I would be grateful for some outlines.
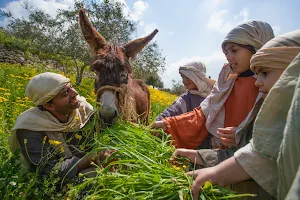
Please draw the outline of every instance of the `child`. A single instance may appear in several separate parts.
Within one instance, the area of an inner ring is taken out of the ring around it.
[[[179,68],[179,72],[182,78],[182,82],[184,85],[187,91],[179,96],[173,103],[173,104],[166,109],[157,117],[155,121],[159,121],[166,117],[170,117],[182,114],[183,113],[189,112],[200,105],[200,104],[210,93],[214,85],[215,81],[211,79],[206,76],[206,67],[204,63],[200,62],[192,62],[184,65]]]
[[[231,30],[225,38],[222,47],[224,53],[229,63],[225,65],[219,75],[218,80],[209,96],[202,102],[200,106],[191,112],[174,117],[168,117],[154,123],[151,127],[158,128],[162,128],[172,136],[176,148],[181,148],[196,149],[206,139],[209,133],[214,136],[212,142],[211,147],[219,147],[220,141],[218,134],[218,128],[231,127],[237,127],[246,117],[253,107],[258,95],[258,89],[255,85],[255,79],[249,65],[251,56],[267,42],[274,37],[272,28],[269,24],[259,21],[251,21],[240,25]],[[230,133],[234,133],[235,128],[233,128]],[[219,132],[224,133],[224,130],[219,129]],[[236,141],[237,144],[241,141]]]
[[[214,184],[223,185],[227,185],[252,178],[271,195],[280,199],[284,199],[290,188],[297,173],[300,164],[298,147],[299,137],[299,119],[295,119],[296,115],[300,115],[294,111],[299,110],[299,92],[300,56],[300,30],[277,37],[270,41],[251,58],[251,68],[258,76],[256,83],[265,100],[259,112],[254,124],[253,133],[253,138],[249,144],[235,153],[233,157],[213,167],[197,170],[194,172],[188,172],[189,175],[194,174],[195,179],[192,188],[194,198],[198,199],[200,187],[205,181],[209,180]],[[295,148],[291,152],[290,145]]]

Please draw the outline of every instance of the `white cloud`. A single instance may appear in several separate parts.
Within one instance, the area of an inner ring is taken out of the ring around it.
[[[168,32],[167,35],[171,36],[175,34],[174,32]]]
[[[226,0],[214,0],[214,4],[216,5],[220,4]]]
[[[124,14],[129,16],[129,20],[130,19],[138,23],[138,24],[142,29],[144,32],[141,34],[147,34],[153,31],[157,26],[155,22],[149,24],[145,24],[143,20],[143,17],[145,13],[149,7],[148,3],[144,1],[140,0],[136,1],[133,5],[133,6],[132,10],[127,4],[125,0],[113,0],[115,1],[124,4],[124,8],[123,10]],[[155,28],[152,30],[153,26]]]
[[[248,21],[248,17],[249,13],[248,9],[244,8],[245,9],[242,9],[238,15],[232,17],[234,18],[232,20],[230,16],[228,16],[228,12],[227,10],[223,10],[218,12],[214,12],[210,18],[209,23],[208,21],[208,26],[210,29],[214,29],[221,33],[225,33],[229,32],[232,28],[239,24],[244,23],[242,22]]]
[[[65,0],[59,1],[51,0],[53,1],[45,0],[21,0],[17,1],[12,1],[7,4],[6,7],[0,9],[6,12],[11,12],[12,16],[15,18],[21,19],[22,18],[26,19],[30,16],[29,15],[28,11],[22,6],[27,2],[29,7],[31,7],[34,9],[40,9],[44,11],[48,14],[53,17],[55,17],[58,9],[68,9],[68,8],[73,6],[74,4],[74,0]],[[9,22],[5,18],[4,20],[0,22],[1,25],[5,25]]]
[[[141,20],[143,15],[145,14],[143,13],[147,10],[148,6],[148,3],[142,1],[138,1],[134,3],[133,8],[132,17],[135,21],[140,20]]]
[[[114,0],[115,2],[119,2],[123,4],[124,6],[123,10],[124,14],[129,16],[130,19],[143,24],[143,23],[142,19],[145,12],[148,8],[149,7],[147,2],[141,1],[142,0],[137,1],[133,4],[133,8],[131,9],[130,9],[125,0]]]
[[[179,67],[189,62],[196,61],[200,61],[206,64],[207,70],[207,75],[211,76],[213,79],[217,79],[219,73],[224,63],[226,63],[226,59],[222,51],[217,51],[208,56],[204,57],[198,56],[188,57],[184,57],[179,60],[175,62],[170,64],[167,68],[162,77],[162,79],[164,83],[164,87],[167,88],[172,88],[172,80],[180,81],[181,79],[180,75],[179,74]]]
[[[13,1],[7,4],[7,6],[3,9],[6,11],[11,11],[12,13],[15,17],[19,17],[28,16],[28,12],[27,14],[26,11],[22,6],[25,2],[28,2],[28,5],[38,9],[44,10],[45,12],[54,17],[55,16],[58,9],[68,9],[68,8],[73,6],[74,5],[74,1],[72,0],[54,1],[40,0],[22,0],[18,1]]]

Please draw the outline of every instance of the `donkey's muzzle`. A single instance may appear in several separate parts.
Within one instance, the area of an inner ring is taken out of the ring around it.
[[[108,124],[112,124],[117,118],[119,114],[119,113],[115,106],[112,106],[108,107],[102,107],[99,112],[100,116],[100,117],[104,122]]]

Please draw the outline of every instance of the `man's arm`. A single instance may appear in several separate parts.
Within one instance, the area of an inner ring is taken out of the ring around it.
[[[78,162],[79,158],[75,156],[60,161],[60,156],[59,152],[54,152],[55,147],[52,147],[47,138],[45,133],[43,132],[32,131],[28,130],[21,129],[17,131],[17,138],[20,145],[22,154],[30,165],[31,169],[33,170],[37,169],[40,174],[45,175],[50,173],[58,163],[59,170],[58,175],[64,178],[65,174],[69,178],[75,177],[78,172],[78,167],[74,165]]]

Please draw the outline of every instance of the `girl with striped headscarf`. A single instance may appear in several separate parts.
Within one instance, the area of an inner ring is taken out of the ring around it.
[[[227,139],[219,137],[219,133],[227,133],[225,127],[238,127],[241,122],[245,119],[253,107],[258,95],[258,89],[255,85],[255,79],[250,69],[250,57],[267,42],[274,37],[272,27],[268,24],[261,21],[250,21],[236,27],[229,32],[222,43],[222,49],[229,63],[225,65],[220,72],[219,77],[210,94],[201,104],[199,107],[190,112],[174,117],[168,117],[154,123],[151,127],[162,128],[168,133],[172,135],[173,143],[176,148],[181,148],[194,149],[199,147],[209,134],[213,135],[211,147],[219,147],[223,142],[226,146]],[[234,132],[234,128],[228,131]],[[237,145],[240,141],[236,141]]]

